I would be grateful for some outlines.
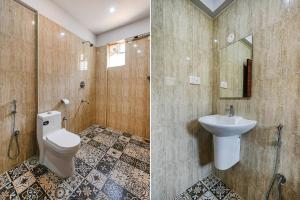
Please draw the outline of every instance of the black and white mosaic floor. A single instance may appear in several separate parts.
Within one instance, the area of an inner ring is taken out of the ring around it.
[[[175,200],[242,200],[242,198],[236,193],[229,188],[217,177],[212,174],[201,180],[189,188],[184,192],[176,197]]]
[[[64,179],[60,178],[43,165],[39,164],[36,155],[15,167],[0,175],[0,199],[44,199],[71,199],[108,200],[120,200],[124,199],[129,200],[149,199],[150,185],[150,144],[143,139],[130,134],[103,128],[97,125],[93,125],[80,133],[81,139],[81,146],[75,158],[75,174],[71,177]]]

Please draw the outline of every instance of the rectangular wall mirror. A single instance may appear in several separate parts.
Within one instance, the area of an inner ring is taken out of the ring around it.
[[[250,35],[220,50],[220,98],[247,98],[251,97],[252,77],[252,71],[253,49],[253,37],[254,36]]]

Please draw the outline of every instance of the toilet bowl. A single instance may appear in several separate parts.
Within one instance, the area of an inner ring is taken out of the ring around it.
[[[72,133],[61,127],[61,113],[57,111],[51,111],[47,112],[38,114],[37,119],[37,136],[39,148],[39,162],[47,167],[51,170],[58,175],[62,177],[69,177],[73,175],[74,171],[74,157],[79,149],[80,145],[80,138],[77,134]]]

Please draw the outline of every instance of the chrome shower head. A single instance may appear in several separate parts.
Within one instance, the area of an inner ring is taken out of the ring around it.
[[[83,44],[87,43],[91,46],[89,47],[93,47],[93,44],[89,41],[85,41],[81,43]]]

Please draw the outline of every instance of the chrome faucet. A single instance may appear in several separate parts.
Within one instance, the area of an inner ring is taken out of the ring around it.
[[[227,107],[226,110],[225,110],[229,117],[233,117],[235,115],[235,111],[233,105],[230,105],[228,109]]]

